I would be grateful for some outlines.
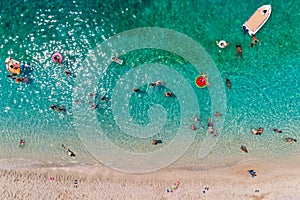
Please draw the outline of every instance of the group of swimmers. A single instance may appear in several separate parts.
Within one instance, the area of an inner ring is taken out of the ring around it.
[[[236,47],[236,58],[242,58],[242,52],[243,52],[241,44],[237,44]],[[252,40],[252,42],[250,44],[250,48],[255,47],[253,46],[257,43],[261,43],[256,37],[256,36],[252,34],[251,36]]]
[[[214,129],[214,124],[213,126],[212,118],[210,118],[208,119],[207,128],[207,132],[213,134],[214,136],[218,136],[218,132]],[[216,113],[215,111],[215,117],[219,117],[223,115],[221,113],[217,111]],[[194,120],[197,124],[200,121],[198,117],[196,116],[194,116]],[[191,130],[197,130],[197,128],[194,123],[191,126]]]
[[[236,55],[235,53],[236,58],[242,58],[242,54],[243,52],[241,44],[236,44]],[[216,41],[216,43],[220,48],[224,48],[228,46],[229,44],[230,43],[223,40],[219,41]],[[250,48],[255,47],[253,46],[257,43],[261,43],[260,42],[256,37],[256,36],[252,34],[251,36],[252,40],[251,45],[250,43]]]
[[[254,128],[251,130],[253,135],[261,135],[263,133],[264,129],[261,127],[257,128],[259,129],[254,129]],[[297,142],[297,140],[289,137],[287,138],[282,139],[285,140],[285,141],[290,143]],[[282,131],[278,129],[273,129],[274,132],[278,133],[282,133]]]
[[[150,85],[153,87],[156,86],[157,87],[161,87],[163,84],[161,80],[159,80],[154,83],[153,81]],[[173,93],[169,91],[166,91],[165,94],[166,97],[172,97],[173,95]]]
[[[150,86],[155,87],[159,87],[163,86],[163,84],[161,80],[158,80],[158,81],[150,83]],[[174,96],[172,92],[171,91],[167,91],[163,94],[167,97],[172,97]],[[138,93],[142,91],[138,88],[133,88],[133,92]]]
[[[60,113],[61,112],[66,112],[67,111],[65,107],[61,105],[52,105],[51,104],[50,109]]]
[[[150,86],[155,87],[159,87],[163,86],[163,82],[160,80],[155,81],[157,82],[152,82],[151,81]],[[152,145],[155,145],[162,144],[162,140],[158,139],[153,139],[152,141]],[[173,93],[169,91],[166,91],[165,94],[166,97],[172,97],[173,95]],[[133,90],[132,88],[133,92],[138,93],[142,91],[138,88],[133,88]]]
[[[53,61],[57,64],[59,65],[62,64],[62,58],[59,57],[59,55],[55,55],[54,57],[53,55]],[[70,70],[65,70],[65,73],[67,77],[70,77],[72,74]]]

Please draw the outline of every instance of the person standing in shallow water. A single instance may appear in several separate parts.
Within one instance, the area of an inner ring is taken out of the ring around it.
[[[197,129],[194,123],[191,125],[191,130],[196,130]]]
[[[261,135],[263,133],[263,129],[261,126],[258,130],[254,129],[251,130],[253,135]]]

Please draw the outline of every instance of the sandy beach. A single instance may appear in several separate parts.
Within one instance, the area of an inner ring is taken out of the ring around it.
[[[0,170],[1,175],[0,182],[1,183],[0,194],[0,199],[110,199],[206,199],[281,199],[289,200],[300,199],[300,174],[299,155],[287,159],[267,160],[258,160],[242,163],[229,167],[204,171],[174,170],[165,169],[157,172],[146,174],[129,174],[115,171],[104,167],[84,166],[61,168],[45,168],[8,170],[4,169]],[[180,182],[179,188],[171,193],[166,192],[176,181]],[[247,170],[255,170],[257,174],[253,179]]]

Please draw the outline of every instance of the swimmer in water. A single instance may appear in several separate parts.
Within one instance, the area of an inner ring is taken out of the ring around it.
[[[214,130],[212,120],[210,117],[208,120],[208,132],[210,133],[214,133]]]
[[[75,154],[68,148],[64,145],[62,143],[62,146],[66,152],[67,152],[68,156],[73,157],[75,157]]]
[[[20,147],[25,145],[25,140],[21,139],[20,142],[20,146],[19,144]]]
[[[273,129],[273,131],[278,133],[282,133],[282,131],[278,129]]]
[[[217,111],[216,113],[215,111],[215,116],[218,117],[222,116],[222,114],[221,113]]]
[[[231,83],[229,79],[228,78],[227,73],[226,75],[226,85],[228,89],[229,92],[231,88]]]
[[[16,79],[15,77],[16,83],[26,83],[27,85],[28,81],[28,78],[21,77],[17,77]]]
[[[256,43],[260,43],[260,42],[256,37],[256,36],[252,34],[251,36],[252,40],[251,45],[250,43],[250,48],[252,48]]]
[[[297,140],[292,138],[284,138],[285,141],[291,143],[297,142]]]
[[[54,58],[55,63],[60,64],[60,58],[57,54]]]
[[[108,100],[106,96],[102,96],[101,99],[102,102],[106,102]]]
[[[140,89],[136,88],[133,88],[133,92],[140,92]]]
[[[156,86],[161,86],[162,85],[162,81],[161,80],[157,80],[159,81],[156,81],[155,85],[156,83]]]
[[[263,129],[261,126],[258,130],[254,129],[252,129],[252,134],[257,135],[261,135],[263,133]]]
[[[69,70],[65,70],[65,73],[67,77],[70,77],[71,73]]]
[[[162,141],[160,140],[153,139],[152,141],[152,145],[162,144]]]
[[[165,92],[165,96],[167,97],[171,97],[172,95],[173,94],[169,91],[167,92]]]
[[[191,130],[196,130],[197,129],[195,125],[196,124],[192,124],[191,126]]]
[[[65,110],[64,106],[58,105],[51,105],[50,108],[52,110],[54,110],[60,113],[61,112],[66,112],[66,108]]]
[[[242,48],[240,44],[237,44],[236,47],[237,51],[236,52],[236,58],[242,58]]]
[[[16,83],[26,83],[27,84],[29,80],[28,78],[20,77],[15,77],[15,75],[8,75],[7,77],[11,79],[16,81]]]

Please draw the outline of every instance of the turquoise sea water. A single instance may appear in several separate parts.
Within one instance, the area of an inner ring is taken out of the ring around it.
[[[196,94],[199,107],[195,112],[200,120],[194,141],[184,155],[171,166],[196,168],[219,167],[254,158],[274,158],[299,153],[299,143],[287,144],[281,139],[287,137],[299,139],[299,102],[300,98],[299,83],[299,45],[299,4],[295,1],[288,2],[270,1],[252,1],[246,2],[221,0],[201,1],[102,1],[55,1],[51,2],[11,1],[2,5],[0,16],[1,49],[0,54],[0,76],[1,84],[0,103],[1,113],[0,128],[1,132],[0,143],[1,152],[0,156],[2,166],[26,163],[59,165],[78,164],[94,164],[98,162],[82,142],[76,128],[77,122],[74,118],[73,108],[76,104],[73,95],[80,75],[79,71],[97,64],[84,62],[89,53],[108,38],[128,30],[145,27],[158,27],[176,31],[191,38],[204,48],[214,62],[225,86],[225,74],[231,81],[232,87],[230,92],[224,87],[226,98],[219,101],[226,101],[226,111],[223,116],[215,120],[224,120],[224,127],[220,130],[217,142],[205,156],[199,158],[199,150],[206,134],[207,119],[216,111],[211,109],[211,97],[208,89],[198,89],[193,83],[198,72],[186,59],[174,53],[158,49],[139,49],[120,56],[124,61],[123,67],[114,62],[108,66],[103,76],[97,80],[96,90],[89,92],[97,95],[89,97],[88,94],[79,99],[81,104],[85,104],[92,110],[89,101],[98,105],[96,112],[96,120],[112,143],[128,151],[146,153],[162,149],[170,143],[181,122],[182,110],[175,92],[175,98],[169,99],[164,97],[164,92],[171,89],[167,82],[162,88],[152,88],[147,83],[140,87],[142,92],[134,95],[130,87],[125,88],[131,96],[127,105],[133,123],[143,127],[150,123],[152,118],[148,111],[154,105],[158,104],[165,109],[166,117],[161,128],[150,137],[141,138],[132,136],[119,127],[112,110],[115,87],[124,75],[133,69],[144,66],[146,71],[147,64],[165,65],[177,71],[192,88],[181,88],[188,97],[192,92]],[[272,4],[272,14],[269,20],[256,35],[261,43],[250,49],[251,38],[241,32],[241,26],[260,5]],[[7,77],[4,61],[9,56],[17,60],[30,63],[30,67],[23,75],[30,79],[28,84],[17,84]],[[60,52],[65,58],[64,66],[59,66],[51,61],[51,57],[54,52]],[[53,104],[63,105],[70,110],[68,114],[57,113],[48,108]],[[235,59],[235,46],[238,42],[243,48],[243,59]],[[61,144],[68,146],[77,155],[74,159],[66,156]],[[226,49],[219,49],[214,41],[224,39],[231,43]],[[250,129],[260,127],[265,129],[261,136],[253,136]],[[151,146],[152,138],[163,139],[163,145]],[[249,153],[245,154],[238,148],[242,145],[247,145]],[[20,149],[19,139],[25,139],[26,145]],[[63,71],[67,69],[74,73],[68,78]],[[283,133],[273,133],[272,128],[282,129]],[[101,96],[107,96],[107,103],[100,100]],[[155,118],[165,113],[153,113]],[[91,134],[87,126],[86,136]],[[138,74],[135,81],[141,81]],[[123,96],[118,100],[123,102]]]

